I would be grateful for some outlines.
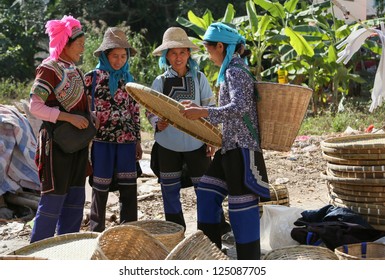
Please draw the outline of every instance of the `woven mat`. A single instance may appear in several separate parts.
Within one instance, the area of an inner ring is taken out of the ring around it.
[[[260,99],[257,103],[258,119],[261,138],[261,145],[263,149],[282,151],[290,151],[292,145],[297,135],[306,112],[313,91],[310,88],[296,85],[284,84],[265,82],[258,82],[257,84],[258,92]]]
[[[90,260],[93,253],[96,247],[97,242],[96,240],[100,233],[90,232],[85,232],[83,233],[75,233],[65,234],[49,238],[39,241],[33,243],[19,249],[11,253],[13,255],[23,255],[32,256],[54,260]]]
[[[167,96],[148,87],[135,83],[126,83],[126,91],[139,103],[156,115],[169,122],[170,124],[184,132],[206,143],[217,147],[221,147],[222,135],[219,129],[218,129],[206,120],[202,118],[195,120],[190,120],[183,117],[179,111],[185,107],[175,100]]]
[[[320,142],[321,148],[326,147],[330,148],[347,149],[385,149],[385,134],[359,134],[361,135],[355,135],[338,137],[330,138]]]
[[[375,205],[371,204],[357,203],[346,201],[341,201],[340,199],[332,198],[331,200],[331,204],[336,206],[349,208],[350,209],[355,212],[364,215],[373,216],[384,219],[385,217],[385,206]]]
[[[359,202],[376,203],[384,203],[385,201],[385,194],[384,192],[380,193],[372,192],[360,192],[348,190],[343,189],[338,187],[333,184],[328,183],[327,185],[329,193],[332,195],[336,196],[344,200]],[[377,195],[380,194],[380,196]]]
[[[347,160],[385,160],[385,154],[381,153],[376,153],[372,154],[366,153],[331,153],[325,152],[324,151],[325,155],[335,158],[337,158]]]
[[[339,153],[348,154],[381,154],[385,153],[385,147],[383,148],[364,149],[355,149],[345,148],[333,148],[322,146],[321,145],[321,150],[327,153],[336,153],[341,154]]]
[[[368,204],[376,204],[383,205],[385,202],[385,198],[370,197],[356,196],[351,196],[344,194],[338,192],[338,189],[335,189],[328,187],[328,190],[330,198],[335,199],[340,199],[341,201],[345,201]]]

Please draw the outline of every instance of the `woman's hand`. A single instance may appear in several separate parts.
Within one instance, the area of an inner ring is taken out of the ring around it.
[[[217,148],[211,145],[207,144],[206,149],[206,155],[207,157],[211,157],[214,156],[216,149]]]
[[[65,121],[70,123],[79,129],[85,129],[88,127],[89,123],[88,119],[85,117],[80,115],[68,113],[66,112],[60,112],[60,113],[57,120],[61,121]]]
[[[156,124],[156,126],[158,131],[162,131],[167,128],[169,124],[168,123],[167,121],[160,119],[159,119]]]
[[[94,124],[96,129],[99,129],[100,125],[100,120],[97,118],[96,113],[97,112],[93,111],[91,113],[92,120]]]
[[[186,118],[192,120],[196,120],[200,118],[204,118],[208,116],[208,109],[203,107],[198,106],[194,104],[196,106],[186,107],[185,108],[180,110],[180,113]]]
[[[141,142],[136,142],[136,161],[141,160],[142,158],[143,151],[141,146]]]

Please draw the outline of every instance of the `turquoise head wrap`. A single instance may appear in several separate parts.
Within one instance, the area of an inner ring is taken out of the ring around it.
[[[237,30],[232,28],[227,25],[220,22],[218,22],[210,25],[204,35],[203,40],[206,41],[217,42],[221,42],[227,44],[226,55],[222,63],[219,73],[217,81],[217,85],[225,81],[225,71],[227,68],[235,51],[236,46],[241,43],[245,45],[246,41],[244,37],[239,34]]]
[[[193,59],[190,56],[187,63],[187,66],[193,77],[196,77],[198,69],[198,63]],[[164,50],[163,50],[158,62],[160,70],[161,69],[162,69],[166,70],[169,66],[167,63],[166,54],[167,56],[168,49]],[[192,51],[190,48],[190,52]]]
[[[135,81],[134,80],[130,72],[130,68],[128,62],[128,57],[126,63],[118,70],[114,70],[111,66],[106,55],[105,56],[105,52],[101,52],[101,54],[99,57],[99,62],[96,67],[98,69],[103,70],[109,72],[110,75],[109,80],[109,87],[110,93],[113,97],[115,93],[118,88],[118,84],[119,80],[123,79],[125,83],[131,82]],[[128,53],[129,55],[129,50]]]

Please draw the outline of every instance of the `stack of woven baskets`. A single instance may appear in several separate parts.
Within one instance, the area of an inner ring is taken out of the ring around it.
[[[330,203],[335,206],[346,207],[361,215],[375,228],[381,230],[385,230],[385,134],[364,134],[360,135],[337,137],[325,140],[321,142],[321,146],[323,157],[327,162],[327,167],[326,172],[322,173],[321,177],[327,180],[328,188],[330,199]]]

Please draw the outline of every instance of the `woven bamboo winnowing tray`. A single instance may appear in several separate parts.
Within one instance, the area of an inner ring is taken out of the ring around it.
[[[168,253],[168,251],[162,243],[145,230],[139,227],[131,225],[123,224],[124,225],[114,226],[103,231],[97,239],[97,246],[91,258],[93,260],[164,260]]]
[[[157,239],[170,251],[179,243],[184,239],[184,231],[185,231],[184,227],[178,224],[169,221],[159,220],[142,220],[138,221],[126,223],[126,225],[133,225],[142,228],[147,231],[153,236]]]
[[[44,258],[54,260],[90,260],[93,253],[96,247],[96,240],[100,233],[90,232],[81,232],[79,233],[70,233],[56,236],[38,241],[23,247],[11,253],[10,255],[22,255],[26,256]]]
[[[294,245],[296,246],[291,246],[274,249],[266,254],[263,259],[266,260],[338,260],[337,255],[332,251],[327,248],[317,246],[303,245]]]
[[[311,96],[313,91],[309,88],[296,85],[272,83],[268,82],[258,82],[257,85],[259,97],[259,101],[257,102],[258,120],[261,139],[261,145],[263,149],[282,151],[290,151],[291,147],[294,142],[306,113]]]
[[[344,260],[385,260],[385,244],[381,243],[367,242],[359,243],[345,245],[335,248],[335,253],[339,259]]]
[[[127,83],[125,87],[127,91],[134,99],[148,110],[154,114],[169,122],[170,124],[184,132],[206,143],[217,147],[221,147],[222,141],[222,135],[220,130],[205,119],[200,117],[198,120],[190,120],[181,116],[180,110],[184,108],[184,106],[168,96],[167,96],[148,87],[135,83]]]
[[[385,150],[385,134],[361,134],[357,135],[354,135],[335,137],[321,141],[320,145],[321,149],[326,148],[331,148],[339,150],[339,152],[343,152],[346,150],[355,150],[359,152],[361,150],[376,150],[380,149],[381,150]]]
[[[167,257],[166,260],[229,260],[229,257],[227,256],[213,243],[210,240],[201,230],[197,230],[197,231],[189,235],[172,250]]]

